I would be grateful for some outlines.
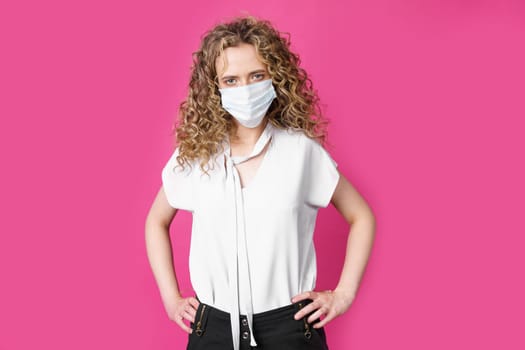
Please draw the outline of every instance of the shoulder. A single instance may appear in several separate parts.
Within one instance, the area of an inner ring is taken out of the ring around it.
[[[182,166],[179,162],[177,158],[180,154],[180,147],[176,146],[169,157],[168,161],[165,165],[164,170],[170,172],[184,174],[187,176],[194,173],[198,168],[199,165],[197,160],[191,160],[185,161],[181,158]]]
[[[285,145],[288,147],[294,147],[294,151],[295,150],[301,149],[307,147],[311,147],[310,143],[315,141],[308,137],[302,130],[298,130],[289,128],[280,128],[274,127],[274,135],[278,143]]]
[[[295,129],[275,128],[274,134],[275,138],[275,148],[279,149],[279,156],[288,160],[293,159],[301,163],[318,163],[318,159],[325,157],[329,154],[324,147],[317,139],[309,137],[304,131]]]

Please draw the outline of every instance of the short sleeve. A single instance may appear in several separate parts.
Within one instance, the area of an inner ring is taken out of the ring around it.
[[[184,163],[184,169],[179,165],[176,159],[179,153],[179,148],[177,147],[162,170],[162,182],[164,190],[168,203],[174,208],[185,210],[193,212],[194,210],[194,193],[193,168]]]
[[[337,168],[338,164],[324,148],[322,145],[315,140],[308,138],[307,143],[306,174],[307,178],[305,183],[309,185],[306,190],[306,201],[309,205],[320,208],[326,208],[329,204],[338,182],[340,176]]]

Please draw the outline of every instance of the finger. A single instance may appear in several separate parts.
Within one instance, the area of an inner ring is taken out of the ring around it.
[[[184,311],[188,312],[194,318],[196,315],[197,310],[198,306],[197,304],[197,307],[194,306],[194,302],[192,300],[188,299],[187,300],[187,305],[184,309]],[[198,303],[198,301],[196,302]]]
[[[316,329],[324,326],[329,322],[335,318],[335,313],[328,313],[325,318],[318,322],[313,325],[313,328],[317,328]]]
[[[195,316],[191,314],[186,310],[184,310],[183,315],[185,319],[191,321],[193,324],[195,321]]]
[[[200,304],[200,302],[194,297],[189,297],[188,299],[188,303],[189,301],[190,305],[192,305],[195,310],[197,310]]]
[[[188,310],[184,310],[194,319],[196,316],[196,309],[192,307],[189,307]],[[194,322],[193,320],[192,322]]]
[[[314,299],[316,294],[316,292],[312,291],[308,291],[297,295],[293,297],[291,301],[293,303],[306,299]]]
[[[192,329],[186,325],[183,321],[183,318],[177,317],[175,321],[184,331],[190,334],[192,333]]]
[[[312,302],[300,309],[294,316],[295,319],[297,320],[307,315],[315,310],[320,306],[318,305],[316,301]]]
[[[319,308],[313,313],[308,317],[307,321],[308,323],[312,323],[319,318],[324,314],[326,313],[325,308],[322,306]]]

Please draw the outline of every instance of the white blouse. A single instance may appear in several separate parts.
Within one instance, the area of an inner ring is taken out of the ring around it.
[[[200,301],[230,313],[234,350],[239,350],[239,314],[247,315],[251,346],[257,345],[253,332],[253,314],[288,305],[294,295],[314,289],[316,280],[316,259],[313,237],[318,208],[328,207],[339,178],[337,164],[320,144],[300,131],[280,129],[268,122],[249,156],[231,157],[228,142],[225,142],[225,151],[209,162],[214,165],[208,176],[201,171],[197,161],[193,161],[191,168],[187,166],[182,171],[175,158],[179,150],[177,146],[162,171],[163,187],[169,204],[174,208],[192,211],[193,218],[189,258],[190,279],[194,290]],[[242,188],[238,171],[234,165],[247,160],[259,154],[268,141],[270,144],[255,174],[246,187]]]

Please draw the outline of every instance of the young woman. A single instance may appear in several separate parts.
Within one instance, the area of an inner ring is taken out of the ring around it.
[[[233,350],[244,349],[328,349],[324,325],[347,310],[354,299],[372,247],[375,225],[373,213],[362,197],[337,169],[337,164],[322,146],[326,136],[326,122],[318,105],[318,98],[306,73],[299,65],[299,57],[290,51],[290,43],[267,21],[247,15],[216,26],[203,37],[200,49],[195,53],[188,97],[180,106],[180,122],[176,129],[178,144],[162,171],[162,184],[146,219],[146,242],[148,257],[168,316],[189,334],[187,349]],[[315,291],[316,265],[313,233],[318,209],[326,207],[331,202],[351,226],[341,278],[333,290]],[[189,265],[191,282],[197,296],[181,296],[172,263],[168,228],[178,209],[191,211],[193,216]]]

